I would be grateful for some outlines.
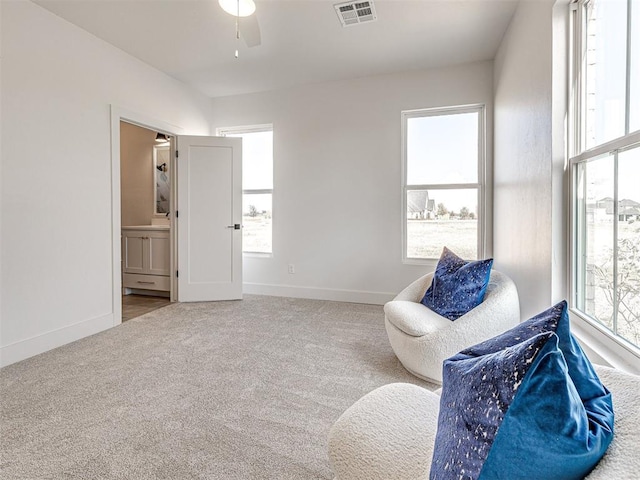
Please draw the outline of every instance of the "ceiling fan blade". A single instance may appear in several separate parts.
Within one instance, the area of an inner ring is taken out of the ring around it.
[[[240,18],[239,22],[240,34],[246,43],[247,47],[252,47],[257,46],[261,44],[261,36],[260,29],[257,18],[256,14],[246,17]]]

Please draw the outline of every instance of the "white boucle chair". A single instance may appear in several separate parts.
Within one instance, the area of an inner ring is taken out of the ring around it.
[[[384,306],[386,328],[391,346],[397,357],[406,369],[416,376],[438,384],[442,384],[442,364],[444,360],[464,349],[500,334],[518,324],[520,320],[520,311],[518,293],[512,280],[502,273],[492,269],[484,300],[482,303],[456,320],[452,321],[434,312],[420,303],[433,278],[433,272],[425,275],[408,286]]]
[[[435,393],[411,384],[394,383],[381,387],[366,395],[345,411],[332,427],[329,434],[329,458],[336,480],[428,480],[437,426],[440,397]],[[587,476],[586,480],[626,480],[637,479],[640,468],[640,404],[637,397],[640,390],[640,377],[607,367],[595,366],[602,383],[612,392],[615,418],[614,425],[614,438],[605,455],[592,472]]]

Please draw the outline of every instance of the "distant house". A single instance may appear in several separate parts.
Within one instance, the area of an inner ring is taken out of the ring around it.
[[[619,221],[627,221],[633,219],[640,219],[640,203],[629,199],[624,199],[619,202],[618,211],[618,217]]]
[[[605,197],[602,199],[597,201],[596,204],[596,208],[599,209],[604,209],[606,214],[611,215],[613,214],[614,210],[613,206],[614,202],[613,198],[609,197]]]
[[[407,194],[407,210],[408,218],[417,219],[430,219],[434,218],[435,206],[435,202],[433,199],[429,199],[428,190],[410,190]]]
[[[627,221],[631,219],[640,219],[640,203],[629,199],[623,199],[618,202],[618,221]],[[604,197],[596,202],[595,206],[596,210],[604,211],[606,215],[614,215],[614,200],[610,197]]]

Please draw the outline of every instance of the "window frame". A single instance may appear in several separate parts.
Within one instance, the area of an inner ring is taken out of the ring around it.
[[[220,127],[216,128],[216,135],[224,137],[231,135],[266,132],[271,132],[273,136],[273,124],[258,124],[254,125],[239,126],[227,127]],[[273,196],[274,188],[273,187],[269,189],[242,189],[243,199],[244,195],[261,194],[271,194],[272,206],[271,218],[272,222],[271,241],[271,251],[269,252],[244,251],[244,242],[243,245],[243,256],[261,257],[265,257],[269,258],[273,257],[273,225],[274,221],[273,204]],[[275,168],[275,162],[272,154],[272,168]],[[272,185],[274,180],[272,177]]]
[[[417,190],[441,190],[464,189],[477,189],[478,214],[477,219],[477,255],[479,259],[486,257],[490,249],[488,242],[488,233],[490,225],[490,217],[487,205],[487,169],[486,137],[487,133],[486,122],[486,104],[479,103],[466,105],[425,108],[401,111],[401,172],[402,212],[401,216],[402,226],[402,263],[410,265],[435,265],[439,258],[422,258],[408,257],[407,252],[408,243],[407,220],[407,192]],[[477,182],[473,183],[443,184],[407,184],[408,162],[407,153],[407,130],[408,120],[412,118],[464,114],[467,113],[478,113],[478,159]]]
[[[613,227],[614,263],[613,267],[614,291],[617,287],[618,229],[618,158],[619,154],[630,149],[640,147],[640,130],[630,132],[630,67],[631,63],[630,46],[630,24],[632,0],[627,0],[627,52],[625,66],[625,128],[624,135],[586,149],[586,115],[584,108],[587,103],[586,74],[586,28],[587,18],[586,9],[591,0],[574,0],[570,5],[570,28],[568,48],[569,60],[568,90],[569,94],[567,132],[567,167],[569,175],[568,215],[569,221],[567,266],[568,292],[570,314],[582,323],[578,328],[607,349],[616,348],[614,356],[626,363],[628,358],[640,359],[640,345],[635,345],[606,326],[601,322],[579,308],[579,297],[585,295],[586,283],[584,276],[586,260],[581,257],[586,243],[585,237],[587,228],[584,224],[584,207],[580,200],[580,171],[583,165],[607,155],[612,157],[614,190],[613,203]],[[613,308],[616,313],[617,308],[614,302]]]

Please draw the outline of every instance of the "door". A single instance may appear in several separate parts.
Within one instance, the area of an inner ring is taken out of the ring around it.
[[[224,137],[177,136],[176,153],[177,194],[178,274],[178,302],[242,299],[242,241],[241,218],[242,186],[241,139]]]

